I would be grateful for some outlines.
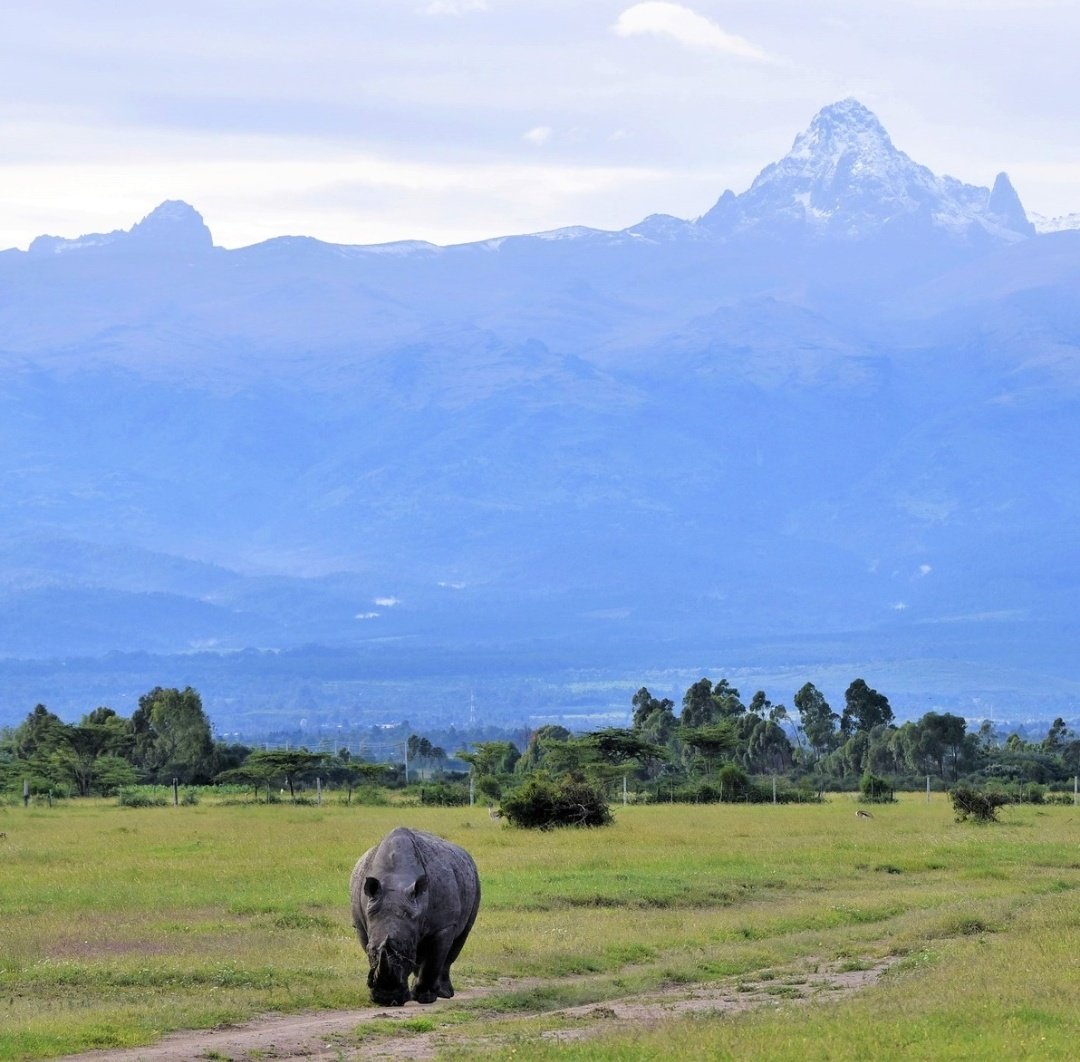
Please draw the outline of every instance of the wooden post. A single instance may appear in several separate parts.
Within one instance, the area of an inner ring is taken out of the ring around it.
[[[469,781],[469,806],[472,807],[475,805],[475,779],[472,770],[470,770]]]
[[[1080,776],[1074,775],[1074,805],[1080,804],[1080,790],[1078,790],[1078,781],[1080,781]]]
[[[772,803],[775,805],[777,802],[776,779],[775,772],[772,777]]]
[[[52,808],[53,804],[53,797],[52,790],[50,789],[47,796],[47,803],[49,808]]]
[[[625,773],[622,780],[622,802],[625,807],[628,803],[627,784],[627,779]]]
[[[30,798],[30,788],[28,780],[24,779],[23,790],[23,797],[24,807],[28,807]]]
[[[929,773],[926,777],[926,797],[927,803],[931,803],[931,785]]]
[[[174,808],[179,805],[178,786],[178,779],[174,777],[172,783]]]
[[[321,806],[322,796],[321,777],[317,776],[317,805]]]

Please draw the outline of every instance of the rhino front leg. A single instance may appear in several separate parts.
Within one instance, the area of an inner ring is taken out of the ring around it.
[[[443,931],[427,939],[418,951],[418,971],[413,993],[414,1000],[422,1004],[430,1004],[440,997],[448,998],[454,995],[448,979],[443,976],[448,954],[454,941],[450,931]]]

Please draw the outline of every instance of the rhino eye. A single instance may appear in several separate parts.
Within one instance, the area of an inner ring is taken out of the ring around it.
[[[365,893],[370,898],[374,898],[379,892],[381,888],[379,880],[373,877],[366,877],[363,888]]]

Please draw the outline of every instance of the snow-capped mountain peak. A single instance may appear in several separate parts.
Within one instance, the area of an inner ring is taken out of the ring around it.
[[[1007,177],[1000,174],[993,191],[935,174],[897,148],[876,116],[856,99],[846,99],[822,108],[783,158],[765,168],[742,196],[725,195],[700,221],[720,236],[746,230],[762,231],[779,225],[788,233],[793,228],[844,239],[861,239],[887,228],[893,231],[912,226],[947,233],[953,237],[989,236],[1010,241],[1030,235],[1033,230]]]
[[[815,117],[808,128],[797,136],[787,158],[793,161],[800,160],[810,164],[819,172],[823,171],[834,173],[849,158],[859,165],[871,168],[882,168],[891,156],[898,154],[887,132],[873,113],[856,100],[849,98],[824,107]]]

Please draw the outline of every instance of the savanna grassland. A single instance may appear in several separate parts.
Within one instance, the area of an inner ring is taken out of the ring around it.
[[[340,1056],[375,1039],[427,1033],[427,1049],[453,1056],[485,1053],[534,1058],[1063,1058],[1073,1056],[1080,1031],[1080,810],[1072,807],[1008,807],[994,825],[957,824],[944,797],[909,797],[860,821],[846,796],[818,805],[621,806],[610,829],[534,834],[490,821],[485,809],[263,805],[130,809],[102,801],[77,801],[46,808],[0,807],[0,998],[0,1059],[28,1059],[150,1043],[171,1029],[213,1026],[267,1013],[366,1005],[365,963],[349,922],[346,880],[361,851],[396,824],[407,824],[441,834],[471,850],[480,869],[484,893],[480,917],[455,971],[456,987],[482,990],[470,998],[405,1009],[410,1022],[362,1024]],[[737,993],[751,984],[776,986],[765,1004],[727,1015],[682,1013],[642,1022],[604,1020],[604,1003],[663,992],[667,1000],[716,984]],[[889,964],[878,980],[856,993],[799,998],[798,988],[818,968],[864,970]],[[574,1004],[596,1004],[594,1022],[567,1015]]]

